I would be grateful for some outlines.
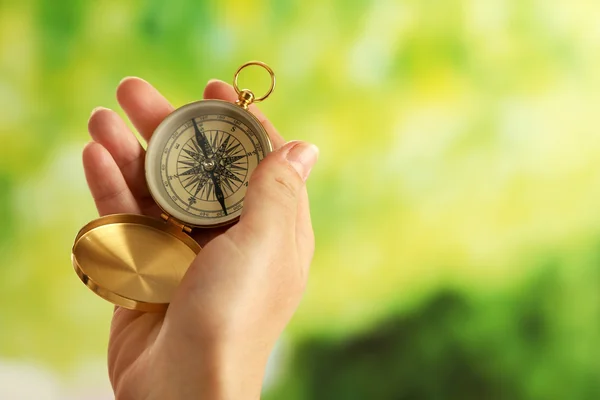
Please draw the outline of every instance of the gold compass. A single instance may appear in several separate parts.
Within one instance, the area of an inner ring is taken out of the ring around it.
[[[260,61],[251,61],[239,67],[234,76],[234,87],[239,97],[235,104],[220,100],[203,100],[188,104],[174,111],[156,128],[148,145],[145,164],[146,179],[150,193],[163,212],[162,219],[130,214],[117,214],[98,218],[82,228],[76,237],[72,252],[72,262],[76,272],[84,284],[100,296],[119,306],[144,311],[161,311],[167,307],[173,293],[190,264],[202,248],[188,234],[195,228],[214,228],[236,222],[242,212],[244,199],[250,176],[258,164],[272,149],[272,144],[264,128],[256,117],[248,111],[249,104],[267,99],[275,87],[275,75],[270,67]],[[261,66],[271,75],[271,86],[264,96],[256,98],[251,90],[238,88],[238,76],[243,69],[250,66]]]

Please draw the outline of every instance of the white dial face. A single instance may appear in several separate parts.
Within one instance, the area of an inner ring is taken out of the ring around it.
[[[195,226],[216,226],[232,221],[240,215],[243,206],[243,202],[251,173],[270,150],[270,144],[262,127],[249,113],[237,106],[227,103],[213,100],[194,103],[172,113],[155,132],[148,149],[146,165],[147,180],[151,191],[156,201],[167,213],[185,223]]]

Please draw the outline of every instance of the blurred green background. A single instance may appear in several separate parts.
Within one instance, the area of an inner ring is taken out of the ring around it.
[[[97,216],[83,176],[80,153],[88,138],[86,126],[91,109],[100,105],[118,109],[114,91],[123,76],[137,75],[151,82],[177,106],[200,98],[209,77],[231,81],[234,69],[247,60],[260,59],[273,67],[279,80],[276,92],[261,107],[287,139],[304,139],[318,144],[322,156],[308,183],[317,245],[307,293],[299,310],[273,356],[265,386],[265,399],[600,399],[600,169],[600,3],[586,0],[426,0],[218,1],[177,0],[159,1],[0,0],[0,399],[110,399],[105,357],[111,306],[84,288],[71,269],[70,247],[78,228]],[[258,75],[247,78],[248,85],[260,83]]]

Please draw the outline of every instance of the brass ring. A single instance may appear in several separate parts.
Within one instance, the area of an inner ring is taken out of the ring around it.
[[[268,71],[271,77],[271,85],[267,93],[261,97],[253,99],[253,102],[260,102],[266,99],[273,91],[275,87],[276,81],[275,75],[272,69],[266,64],[260,61],[249,61],[238,68],[234,76],[234,82],[233,86],[237,94],[240,95],[241,91],[238,86],[238,77],[241,71],[246,67],[254,65],[259,66],[263,68]]]

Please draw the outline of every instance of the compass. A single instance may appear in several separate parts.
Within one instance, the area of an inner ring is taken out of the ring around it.
[[[162,211],[161,219],[131,214],[120,214],[101,217],[85,225],[76,237],[71,256],[76,273],[86,286],[103,298],[123,307],[144,311],[161,311],[167,307],[171,297],[188,267],[202,248],[188,235],[194,229],[212,228],[235,223],[241,214],[250,176],[261,160],[272,151],[272,144],[262,124],[248,109],[249,104],[265,100],[275,88],[275,75],[270,67],[259,61],[251,61],[240,66],[234,76],[234,85],[238,98],[235,104],[220,100],[202,100],[185,105],[168,115],[155,130],[148,145],[145,163],[145,176],[150,193]],[[248,66],[260,66],[271,75],[271,86],[266,94],[258,99],[250,89],[239,89],[237,81],[241,71]]]
[[[260,122],[251,114],[238,105],[218,100],[207,100],[186,105],[170,115],[157,128],[149,144],[146,159],[146,176],[149,188],[155,200],[168,215],[191,227],[213,227],[228,224],[236,220],[241,212],[249,177],[258,164],[272,149],[270,141]]]

